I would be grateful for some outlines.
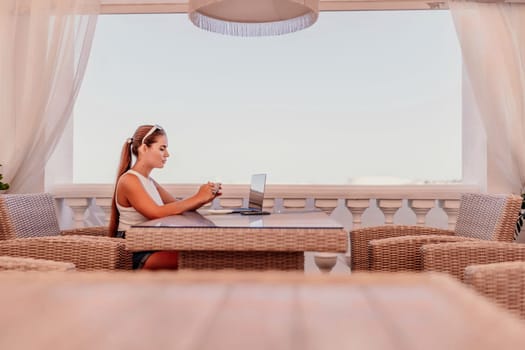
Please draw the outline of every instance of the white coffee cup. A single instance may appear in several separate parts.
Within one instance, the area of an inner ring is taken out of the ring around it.
[[[213,194],[218,194],[216,193],[220,192],[222,185],[222,183],[218,182],[214,182],[213,185],[213,191],[212,189]]]

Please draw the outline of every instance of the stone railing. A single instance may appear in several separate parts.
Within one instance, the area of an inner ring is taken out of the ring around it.
[[[444,185],[364,186],[360,185],[333,186],[329,185],[267,185],[264,203],[264,210],[277,212],[290,208],[321,209],[342,225],[347,231],[366,226],[398,224],[423,225],[445,228],[454,228],[458,211],[460,194],[464,192],[479,192],[478,186],[452,184]],[[51,191],[56,199],[62,228],[107,225],[111,209],[112,185],[63,185],[57,186]],[[247,206],[248,185],[223,185],[223,195],[210,204],[212,208],[223,208]],[[197,191],[198,185],[166,185],[167,190],[179,197],[183,198],[191,195]],[[343,266],[347,261],[343,255],[340,260]],[[306,270],[311,259],[307,256]]]

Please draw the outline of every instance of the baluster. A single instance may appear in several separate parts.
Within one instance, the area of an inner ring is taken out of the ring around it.
[[[320,209],[329,215],[336,208],[338,204],[338,199],[314,199],[314,206],[319,209]]]
[[[101,208],[104,213],[104,219],[102,225],[105,226],[109,225],[109,221],[111,213],[112,199],[113,198],[105,197],[100,197],[95,199],[95,204],[100,208]]]
[[[460,202],[459,200],[439,200],[438,202],[439,207],[441,207],[447,215],[448,217],[448,228],[452,230],[455,228],[456,223],[459,210]]]
[[[271,212],[273,210],[275,203],[275,199],[273,198],[265,198],[263,201],[263,210]]]
[[[282,206],[286,209],[301,209],[306,207],[306,199],[304,198],[284,198],[283,201]]]
[[[346,198],[341,198],[337,200],[337,207],[331,212],[330,217],[343,226],[343,229],[347,232],[351,229],[352,225],[352,215],[346,205]],[[342,253],[336,254],[337,260],[336,265],[337,267],[337,262],[341,261],[341,265],[345,266],[350,267],[347,262],[350,261],[350,246],[349,237],[347,234],[347,243],[348,247],[346,252],[341,254]]]
[[[242,207],[243,205],[243,198],[233,198],[229,197],[231,198],[221,198],[219,199],[220,205],[221,207],[226,209],[233,208]]]
[[[314,261],[316,265],[322,273],[329,273],[337,263],[337,258],[338,254],[334,253],[326,252],[315,252],[314,257]],[[322,210],[329,215],[336,208],[338,203],[338,199],[317,199],[309,197],[305,200],[304,205],[305,209],[313,209],[317,208]]]
[[[370,205],[370,199],[349,199],[346,201],[346,205],[349,209],[352,215],[352,229],[354,230],[360,228],[362,223],[362,216],[365,211]]]
[[[362,227],[362,216],[365,211],[370,207],[370,199],[346,199],[346,205],[350,212],[352,216],[352,230],[356,230]],[[348,243],[348,252],[344,256],[344,262],[349,269],[351,269],[350,240]]]
[[[73,218],[74,228],[80,228],[84,227],[84,216],[89,203],[88,202],[88,198],[82,197],[84,198],[78,197],[74,198],[65,198],[65,204],[71,208],[73,212]]]
[[[408,200],[409,207],[413,210],[416,215],[416,225],[420,226],[424,226],[426,222],[426,216],[431,209],[435,207],[435,200],[431,199],[421,200],[417,200]]]
[[[338,254],[332,253],[328,253],[316,252],[314,256],[314,262],[321,272],[326,274],[330,273],[334,266],[335,266],[337,262],[337,258]]]
[[[386,200],[387,199],[378,199],[378,206],[383,213],[385,217],[385,224],[388,225],[392,225],[393,223],[393,218],[398,209],[402,208],[402,199],[393,199],[395,200],[390,199]]]

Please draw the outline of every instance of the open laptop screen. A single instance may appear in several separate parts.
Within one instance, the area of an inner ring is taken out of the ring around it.
[[[252,175],[250,191],[249,196],[249,208],[253,208],[261,211],[263,206],[264,195],[266,182],[266,174],[256,174]]]

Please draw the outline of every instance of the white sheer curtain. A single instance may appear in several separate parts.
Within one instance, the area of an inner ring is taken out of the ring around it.
[[[43,177],[45,165],[55,147],[70,116],[83,77],[89,54],[100,7],[99,0],[0,0],[0,88],[0,162],[3,166],[5,180],[11,184],[10,192],[15,193],[42,191]]]
[[[511,3],[486,3],[459,1],[448,1],[460,42],[463,56],[464,67],[475,97],[477,107],[485,128],[487,138],[489,165],[489,192],[510,192],[519,194],[525,185],[525,12],[525,4]]]

